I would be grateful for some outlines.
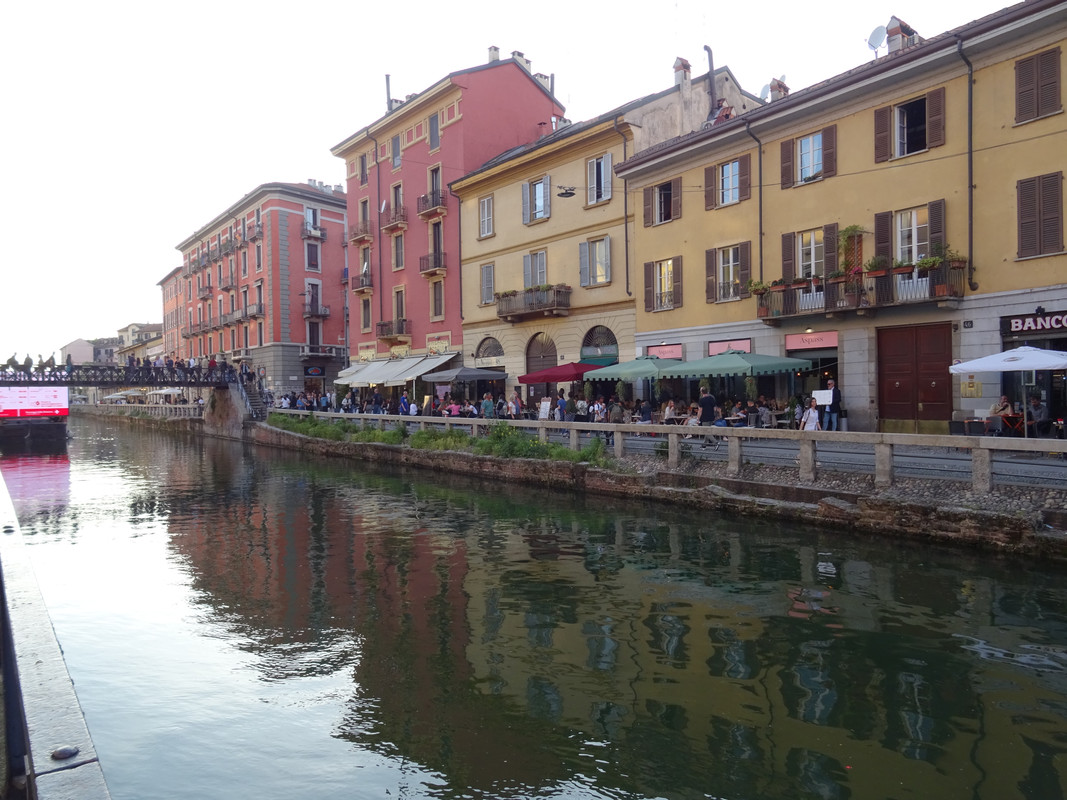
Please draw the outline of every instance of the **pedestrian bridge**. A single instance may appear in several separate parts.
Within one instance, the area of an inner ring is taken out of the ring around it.
[[[135,367],[113,364],[97,364],[21,367],[13,368],[10,363],[0,370],[0,386],[57,386],[80,387],[96,386],[104,387],[219,387],[237,381],[237,372],[231,365],[219,366],[212,370],[206,368],[184,369],[147,366]]]

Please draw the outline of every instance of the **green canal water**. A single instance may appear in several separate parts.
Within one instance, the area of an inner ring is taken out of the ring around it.
[[[1052,565],[774,524],[428,472],[384,472],[362,464],[132,428],[120,421],[73,419],[67,456],[5,456],[0,465],[18,511],[23,535],[114,798],[493,798],[724,798],[744,800],[815,798],[1052,799],[1067,795],[1067,571]]]

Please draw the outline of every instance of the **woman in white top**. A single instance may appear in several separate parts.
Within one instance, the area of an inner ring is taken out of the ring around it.
[[[810,401],[809,407],[804,412],[800,421],[800,430],[821,430],[819,419],[819,413],[816,400],[813,396]]]
[[[663,424],[676,424],[680,422],[676,414],[675,404],[673,399],[667,401],[667,403],[663,413]]]

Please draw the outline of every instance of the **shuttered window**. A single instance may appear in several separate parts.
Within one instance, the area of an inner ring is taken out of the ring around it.
[[[1017,183],[1018,243],[1018,257],[1023,258],[1062,252],[1064,248],[1063,237],[1063,209],[1062,194],[1063,172],[1058,172],[1021,180]]]
[[[643,191],[643,224],[645,228],[680,218],[682,214],[682,193],[681,178],[675,178],[669,181],[653,186],[645,187]]]
[[[786,140],[781,143],[781,188],[789,188],[793,186],[835,176],[837,167],[836,158],[836,125],[830,125],[817,132],[799,138]]]
[[[874,110],[874,159],[876,163],[887,161],[894,157],[901,157],[945,144],[945,87],[939,87],[921,96],[897,105],[882,107]]]
[[[1015,123],[1021,123],[1060,111],[1062,107],[1060,81],[1060,49],[1057,47],[1020,60],[1015,63],[1016,103]]]

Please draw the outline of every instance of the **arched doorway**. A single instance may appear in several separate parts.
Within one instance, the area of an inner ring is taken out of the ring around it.
[[[532,337],[528,343],[526,350],[526,368],[524,374],[556,366],[558,362],[557,349],[554,340],[545,333],[541,332]],[[547,384],[531,384],[526,387],[527,394],[524,400],[528,403],[532,401],[536,402],[540,398],[548,396],[551,386]]]

